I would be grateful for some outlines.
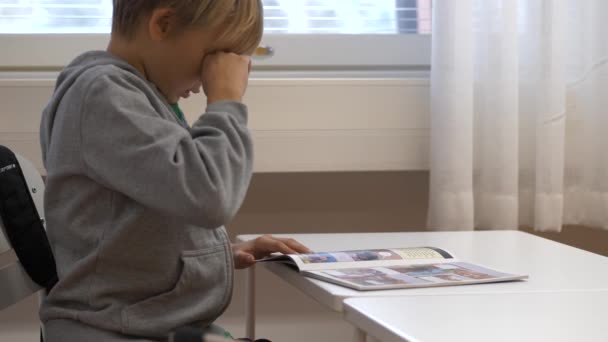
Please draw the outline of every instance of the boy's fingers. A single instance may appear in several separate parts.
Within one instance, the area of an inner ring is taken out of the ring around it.
[[[312,253],[312,251],[308,248],[296,240],[294,239],[289,238],[287,239],[279,239],[281,240],[289,247],[298,253]]]
[[[246,268],[252,266],[255,262],[255,257],[252,255],[248,253],[240,251],[238,251],[235,256],[235,267],[238,269]]]
[[[276,238],[271,235],[265,235],[259,238],[260,248],[267,250],[271,253],[274,252],[280,252],[284,254],[293,254],[308,253],[312,253],[312,251],[302,244],[294,239],[290,238]]]
[[[298,252],[297,252],[281,241],[279,240],[271,240],[268,245],[270,252],[279,252],[285,254],[298,254]]]
[[[251,263],[255,262],[255,257],[252,255],[248,253],[242,253],[241,255],[241,259],[246,262]]]

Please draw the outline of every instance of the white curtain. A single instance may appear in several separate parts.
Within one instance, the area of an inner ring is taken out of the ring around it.
[[[608,228],[608,0],[434,0],[431,109],[431,185],[429,227],[437,230],[516,229],[521,226],[528,226],[540,231],[559,231],[564,224],[577,224]]]

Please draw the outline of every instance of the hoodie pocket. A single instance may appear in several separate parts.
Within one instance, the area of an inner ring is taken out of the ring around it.
[[[122,318],[123,333],[133,335],[153,337],[163,337],[176,328],[190,323],[199,322],[206,324],[213,322],[222,312],[228,304],[231,294],[232,264],[228,255],[230,247],[224,246],[217,246],[211,248],[195,251],[186,251],[181,254],[182,271],[174,288],[168,292],[149,298],[129,306],[122,310]]]

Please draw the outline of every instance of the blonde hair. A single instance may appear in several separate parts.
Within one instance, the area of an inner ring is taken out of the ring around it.
[[[230,52],[242,54],[253,52],[260,42],[263,34],[263,6],[261,0],[114,0],[112,32],[128,38],[132,38],[141,19],[150,14],[156,9],[163,7],[173,9],[180,25],[184,28],[195,26],[202,26],[211,30],[216,29],[220,32],[216,40]]]

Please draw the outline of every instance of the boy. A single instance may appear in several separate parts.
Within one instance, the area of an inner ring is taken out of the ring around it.
[[[231,245],[223,225],[235,215],[244,198],[252,174],[252,144],[247,126],[248,113],[241,101],[247,85],[251,54],[260,41],[263,30],[262,5],[260,0],[114,0],[112,37],[107,51],[88,52],[76,58],[59,76],[54,94],[43,114],[41,126],[41,143],[47,174],[45,205],[49,238],[57,260],[59,280],[40,308],[48,342],[145,341],[164,340],[174,328],[190,324],[209,325],[225,310],[231,297],[233,269],[251,266],[255,259],[276,252],[291,253],[306,252],[307,248],[294,241],[267,236],[248,243]],[[207,111],[190,128],[174,104],[202,86],[208,100]]]

